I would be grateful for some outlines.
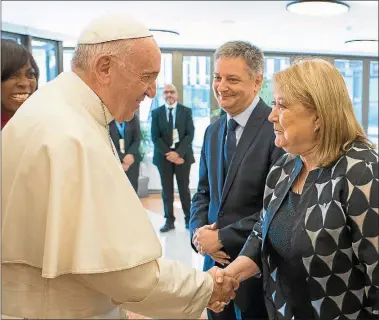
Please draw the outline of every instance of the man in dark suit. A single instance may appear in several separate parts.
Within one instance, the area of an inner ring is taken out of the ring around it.
[[[201,155],[198,190],[192,201],[190,226],[191,242],[194,249],[204,255],[204,271],[216,265],[222,267],[237,257],[253,227],[254,223],[259,219],[259,212],[262,208],[265,180],[270,168],[285,151],[275,147],[273,125],[267,120],[271,110],[258,95],[263,81],[264,56],[261,50],[247,42],[237,41],[224,43],[215,53],[215,64],[213,85],[214,93],[219,104],[226,113],[206,129]],[[225,307],[224,311],[218,314],[208,310],[208,319],[268,319],[263,297],[263,285],[261,279],[252,279],[242,282],[235,300]]]
[[[169,84],[164,87],[163,95],[166,103],[153,111],[152,115],[151,134],[154,145],[154,151],[153,162],[157,167],[160,175],[162,187],[162,197],[164,208],[166,222],[160,231],[165,232],[175,228],[174,221],[175,221],[173,205],[174,199],[174,184],[173,177],[175,173],[182,207],[185,217],[185,225],[188,229],[190,214],[190,207],[191,197],[189,187],[189,179],[191,164],[195,162],[192,147],[192,143],[194,136],[194,128],[191,109],[177,103],[178,95],[176,86]]]
[[[133,187],[136,192],[138,191],[138,187],[139,169],[140,165],[141,157],[139,149],[141,140],[141,133],[140,128],[139,119],[136,114],[131,121],[127,122],[119,123],[114,120],[110,123],[109,127],[110,131],[110,135],[114,144],[121,162],[124,170],[129,180]]]

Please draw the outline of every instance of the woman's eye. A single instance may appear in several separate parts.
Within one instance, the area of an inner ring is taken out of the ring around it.
[[[32,78],[36,78],[36,73],[32,71],[33,72],[29,72],[27,75],[27,77],[31,79]]]

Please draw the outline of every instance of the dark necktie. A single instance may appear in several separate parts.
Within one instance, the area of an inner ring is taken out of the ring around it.
[[[233,155],[236,149],[236,131],[235,131],[238,124],[235,120],[231,118],[228,122],[227,131],[227,135],[225,140],[224,149],[224,166],[225,176],[228,171]]]
[[[169,122],[168,120],[169,126],[169,147],[171,147],[173,142],[173,108],[169,108]]]

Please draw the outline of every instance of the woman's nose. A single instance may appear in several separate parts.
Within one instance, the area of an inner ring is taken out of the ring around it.
[[[17,86],[25,88],[26,87],[31,85],[31,80],[29,79],[25,76],[21,76],[17,78],[16,86],[17,84]]]
[[[277,107],[275,106],[273,106],[272,110],[269,116],[268,115],[268,120],[273,123],[276,122],[277,122],[278,117],[277,112]]]

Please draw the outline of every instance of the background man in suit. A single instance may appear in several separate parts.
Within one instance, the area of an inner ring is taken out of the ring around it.
[[[243,41],[232,41],[224,44],[216,51],[213,84],[214,93],[219,104],[226,113],[206,129],[201,155],[198,189],[192,201],[190,226],[192,247],[205,256],[204,271],[216,265],[221,267],[237,257],[253,227],[254,223],[259,219],[259,212],[263,205],[263,196],[266,177],[270,168],[284,152],[274,146],[274,126],[267,120],[271,110],[258,95],[263,81],[264,55],[259,48]],[[268,319],[264,303],[262,283],[261,279],[252,279],[241,283],[235,302],[231,302],[220,315],[208,310],[208,319]]]
[[[164,88],[164,94],[165,104],[153,111],[152,115],[151,134],[154,145],[154,151],[153,162],[157,167],[160,175],[162,187],[162,197],[164,208],[166,221],[160,232],[166,232],[175,228],[174,223],[175,220],[173,207],[174,195],[174,184],[173,177],[175,173],[180,197],[185,219],[186,228],[188,228],[190,215],[190,207],[191,197],[189,187],[189,179],[191,164],[195,162],[192,147],[192,143],[194,136],[194,128],[191,109],[182,105],[177,103],[178,95],[176,87],[171,84],[167,84]]]
[[[141,133],[140,128],[139,119],[136,114],[131,121],[119,123],[114,120],[110,123],[110,134],[125,172],[135,191],[138,192],[138,184],[139,172],[141,157],[139,149],[141,140]]]

